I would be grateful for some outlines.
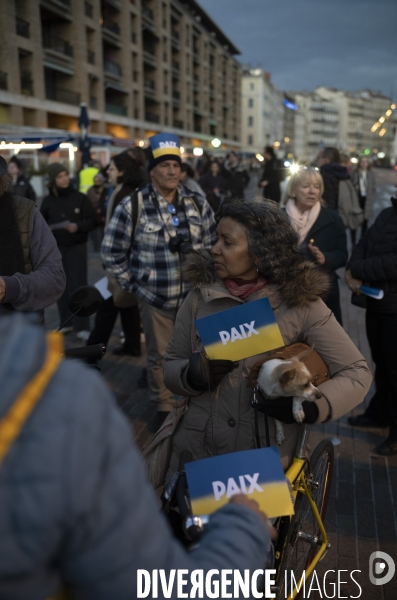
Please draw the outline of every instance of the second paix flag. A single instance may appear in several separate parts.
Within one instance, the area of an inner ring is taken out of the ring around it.
[[[200,460],[185,464],[187,478],[193,514],[197,515],[210,514],[217,510],[227,503],[233,495],[242,493],[257,501],[260,507],[270,518],[293,514],[294,510],[288,485],[283,470],[277,447],[271,447],[231,453]]]
[[[209,359],[220,359],[236,361],[284,346],[284,342],[268,298],[264,298],[251,302],[196,320],[195,323]]]

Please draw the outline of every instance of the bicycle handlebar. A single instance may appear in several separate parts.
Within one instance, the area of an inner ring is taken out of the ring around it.
[[[105,354],[106,348],[104,344],[95,344],[95,345],[73,348],[64,350],[64,356],[70,358],[93,359],[99,359]]]

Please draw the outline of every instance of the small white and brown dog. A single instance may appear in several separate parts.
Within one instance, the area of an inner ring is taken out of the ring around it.
[[[296,421],[300,423],[304,420],[305,414],[302,405],[302,401],[313,401],[320,398],[322,394],[311,382],[311,375],[305,364],[301,361],[302,356],[296,356],[288,360],[272,359],[265,362],[260,369],[257,382],[260,390],[264,396],[274,399],[280,397],[293,397],[292,413]],[[283,424],[275,418],[276,434],[277,445],[281,445],[285,438]]]

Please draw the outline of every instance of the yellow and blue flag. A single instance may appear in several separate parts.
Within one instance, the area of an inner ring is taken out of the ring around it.
[[[209,359],[239,360],[285,346],[284,342],[268,298],[263,298],[258,300],[199,319],[195,321],[196,326]]]
[[[292,499],[282,466],[277,447],[271,447],[231,453],[192,462],[185,464],[186,473],[193,514],[198,515],[211,514],[227,503],[233,495],[242,493],[257,501],[261,509],[271,518],[294,514]]]

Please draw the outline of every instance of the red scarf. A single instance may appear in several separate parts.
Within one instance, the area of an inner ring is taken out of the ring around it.
[[[235,278],[227,278],[223,280],[230,294],[234,296],[241,297],[243,300],[256,291],[260,290],[267,284],[267,280],[260,276],[256,279],[252,280],[246,280]]]

